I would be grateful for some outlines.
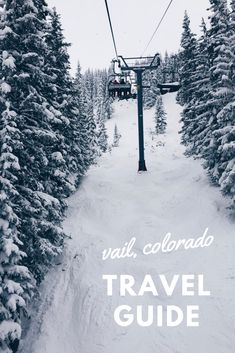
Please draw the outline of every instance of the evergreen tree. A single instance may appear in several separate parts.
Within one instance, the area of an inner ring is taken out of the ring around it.
[[[31,276],[28,269],[22,265],[26,256],[25,252],[21,250],[23,247],[22,239],[24,235],[21,219],[21,213],[22,197],[19,191],[21,182],[21,177],[24,172],[24,165],[20,160],[25,151],[23,143],[25,132],[21,127],[25,127],[26,113],[24,117],[19,111],[19,105],[23,106],[27,96],[22,97],[20,93],[18,83],[20,79],[27,79],[23,73],[25,56],[21,55],[19,42],[16,38],[18,33],[17,30],[21,30],[22,23],[18,23],[18,28],[16,28],[15,23],[12,19],[13,12],[18,19],[23,17],[27,11],[31,11],[31,5],[25,6],[22,3],[17,6],[9,1],[5,1],[4,6],[4,13],[1,17],[0,50],[0,57],[2,69],[0,74],[1,78],[0,131],[0,141],[1,155],[0,162],[1,178],[0,182],[1,186],[1,195],[0,228],[2,237],[0,243],[0,260],[1,292],[0,290],[1,310],[0,323],[2,335],[0,345],[1,349],[7,351],[11,344],[15,339],[19,339],[21,333],[20,324],[21,314],[31,294]],[[21,71],[17,73],[17,67],[20,62]],[[33,96],[34,92],[32,90],[29,95]],[[36,12],[32,11],[32,21],[34,13]],[[23,48],[27,46],[25,41]]]
[[[165,133],[166,129],[166,124],[167,126],[166,119],[166,113],[164,109],[163,101],[161,96],[159,96],[156,102],[155,109],[155,117],[154,115],[155,123],[155,130],[157,134],[161,134]]]
[[[112,101],[110,97],[109,98],[108,85],[108,74],[107,70],[98,71],[97,74],[98,74],[97,81],[97,86],[98,88],[99,82],[100,78],[101,79],[103,87],[103,98],[105,114],[105,119],[108,120],[112,117],[113,110],[112,107]],[[97,88],[97,93],[98,93],[98,89]]]
[[[77,103],[79,108],[79,114],[80,120],[79,118],[80,125],[79,129],[81,138],[80,144],[82,147],[82,151],[84,163],[87,169],[94,161],[96,156],[96,146],[97,148],[96,139],[96,126],[94,118],[93,103],[89,98],[87,90],[84,83],[83,77],[81,73],[81,68],[79,63],[78,63],[76,75],[74,82],[75,92],[75,98],[77,99]]]
[[[181,67],[181,81],[182,87],[177,98],[184,107],[182,118],[183,123],[182,134],[182,138],[187,147],[187,153],[191,155],[202,157],[204,160],[204,165],[208,170],[213,181],[220,186],[223,192],[234,199],[235,193],[234,187],[235,175],[234,167],[235,161],[235,136],[234,132],[235,120],[234,108],[235,96],[234,64],[235,62],[235,28],[234,11],[235,9],[234,0],[231,1],[232,12],[229,14],[227,0],[210,0],[212,14],[210,18],[211,25],[208,31],[204,21],[202,23],[202,36],[196,44],[190,33],[186,16],[184,22],[184,30],[182,38],[182,42],[183,50],[180,57],[184,60],[188,57],[188,62]],[[191,55],[184,57],[186,52],[191,50]],[[190,63],[190,57],[194,59]],[[185,77],[190,79],[184,80]]]
[[[107,150],[108,146],[107,138],[107,134],[105,124],[106,120],[110,118],[112,113],[111,100],[107,103],[107,86],[108,78],[106,70],[97,70],[95,71],[87,70],[83,76],[84,95],[85,103],[85,107],[86,113],[89,118],[89,122],[91,131],[96,131],[95,136],[92,132],[91,137],[91,144],[93,152],[91,154],[94,158]]]
[[[180,54],[180,59],[182,63],[179,74],[180,78],[181,88],[178,94],[177,100],[181,105],[185,105],[190,102],[192,98],[194,93],[194,89],[192,83],[196,65],[197,41],[196,42],[195,34],[193,34],[190,28],[190,20],[186,11],[183,22],[183,31],[181,41],[182,52]]]
[[[103,97],[103,85],[101,80],[98,87],[97,99],[96,97],[95,106],[95,113],[97,132],[97,141],[98,147],[101,153],[106,152],[108,147],[108,142],[107,140],[108,138],[105,125],[105,111]]]
[[[113,142],[112,146],[115,147],[119,147],[119,141],[121,137],[121,135],[118,130],[117,126],[115,123],[114,131]]]
[[[94,102],[95,98],[95,93],[94,95],[95,88],[95,84],[94,73],[89,69],[84,73],[83,77],[84,85],[86,88],[87,99]]]
[[[215,107],[217,110],[217,115],[213,125],[213,144],[210,144],[210,148],[206,150],[206,157],[212,158],[212,162],[206,164],[216,182],[218,182],[224,194],[231,196],[233,199],[235,209],[235,109],[235,36],[235,1],[231,0],[231,7],[232,11],[229,15],[226,2],[218,9],[212,1],[212,8],[216,17],[212,22],[211,35],[213,39],[214,34],[218,40],[214,50],[219,53],[219,58],[213,60],[212,83],[216,93],[215,98],[216,98]],[[222,23],[218,23],[218,17],[220,13]],[[218,86],[215,85],[215,79],[218,79]],[[207,156],[208,151],[209,155]]]
[[[160,91],[157,85],[162,82],[162,67],[159,67],[159,68],[153,71],[147,71],[144,73],[144,77],[143,84],[151,87],[143,90],[144,105],[145,109],[149,109],[153,107],[155,105],[157,98],[160,93]]]
[[[2,68],[0,75],[0,166],[1,175],[0,182],[0,231],[2,235],[0,242],[0,328],[2,333],[0,340],[0,349],[10,352],[13,341],[19,339],[21,333],[20,322],[36,283],[42,280],[54,257],[62,252],[64,234],[60,226],[66,205],[64,199],[74,191],[81,177],[94,159],[96,147],[96,126],[94,120],[94,101],[95,91],[93,74],[89,73],[90,92],[85,85],[79,70],[76,79],[72,80],[69,73],[69,58],[67,50],[68,46],[64,39],[59,15],[54,10],[50,12],[44,0],[18,0],[1,0],[2,11],[0,13],[0,64]],[[100,132],[106,131],[101,128],[105,118],[103,107],[105,94],[101,94],[97,110]],[[99,139],[101,147],[105,147],[100,134]]]
[[[182,131],[183,141],[187,145],[186,153],[189,155],[193,155],[200,156],[201,151],[203,148],[204,140],[208,132],[208,122],[210,119],[211,95],[210,75],[209,71],[210,69],[210,65],[208,53],[209,42],[210,42],[206,25],[204,20],[202,20],[201,28],[202,30],[202,34],[198,42],[198,49],[195,55],[196,63],[195,70],[192,76],[193,80],[192,84],[193,90],[193,95],[191,101],[188,103],[183,112],[184,117],[183,122],[188,121],[188,125],[184,123]],[[187,116],[190,118],[187,120]]]
[[[231,51],[228,33],[229,33],[229,18],[227,4],[227,0],[217,1],[211,0],[211,8],[212,14],[211,18],[210,41],[209,54],[211,63],[210,74],[210,79],[212,92],[211,103],[210,119],[208,123],[209,131],[207,135],[203,152],[203,157],[206,161],[206,165],[214,181],[217,182],[224,170],[225,165],[222,161],[221,156],[221,146],[222,140],[218,136],[220,130],[232,124],[233,116],[231,109],[231,102],[234,98],[234,89],[231,78],[231,63],[233,55]]]
[[[45,65],[48,49],[43,36],[47,27],[46,19],[48,12],[45,1],[16,1],[6,0],[0,38],[1,84],[0,124],[1,134],[1,161],[0,166],[2,178],[1,204],[3,204],[1,211],[1,225],[4,235],[1,240],[0,254],[1,268],[1,302],[2,308],[1,325],[5,325],[5,337],[2,346],[10,344],[10,339],[12,326],[8,322],[20,323],[22,310],[30,296],[31,288],[30,282],[31,278],[30,272],[39,280],[43,277],[46,269],[54,256],[61,252],[63,233],[58,226],[61,220],[63,208],[63,203],[48,193],[48,184],[52,194],[58,185],[51,187],[48,178],[50,174],[48,165],[53,149],[64,138],[53,130],[53,124],[62,117],[53,112],[53,108],[48,99],[52,85],[48,85],[50,78],[46,72]],[[21,332],[17,328],[17,338]],[[46,96],[46,87],[48,91]]]
[[[156,98],[152,95],[152,72],[151,72],[147,70],[143,74],[143,85],[146,86],[150,86],[150,88],[147,88],[143,90],[143,99],[144,107],[145,109],[149,109],[153,107],[155,103]]]
[[[86,148],[84,138],[84,134],[81,128],[81,113],[82,109],[81,105],[82,95],[81,89],[77,85],[75,86],[70,76],[69,69],[70,69],[69,56],[67,51],[68,45],[64,39],[62,27],[60,21],[60,17],[54,8],[50,15],[50,23],[47,35],[47,42],[49,50],[47,57],[47,70],[54,79],[52,83],[53,91],[53,95],[51,101],[55,111],[61,112],[61,118],[58,124],[54,125],[52,128],[64,137],[61,141],[61,146],[56,146],[57,150],[53,151],[53,156],[60,156],[60,158],[53,159],[52,167],[57,168],[53,176],[63,181],[63,185],[62,189],[67,193],[63,196],[68,196],[75,188],[86,169],[86,164],[85,160]],[[76,178],[71,178],[70,175],[76,175]],[[70,181],[75,180],[75,185]]]
[[[1,153],[0,162],[1,177],[0,178],[0,235],[1,233],[0,242],[0,331],[2,332],[0,340],[0,347],[1,351],[6,351],[12,342],[20,339],[21,333],[21,315],[26,309],[26,305],[32,295],[32,276],[27,267],[22,265],[22,260],[26,257],[26,253],[22,249],[23,244],[21,240],[20,227],[20,220],[17,214],[16,205],[20,203],[20,196],[14,184],[18,181],[17,175],[20,169],[19,161],[15,153],[21,150],[22,146],[20,141],[21,137],[21,133],[17,126],[17,114],[10,109],[10,104],[6,100],[5,109],[2,113],[0,128]]]
[[[88,96],[89,96],[87,92],[86,87],[84,87],[84,107],[87,120],[87,125],[89,140],[89,156],[90,164],[91,164],[96,161],[95,160],[98,154],[97,150],[98,150],[97,136],[96,133],[97,129],[95,120],[94,109],[94,102],[90,100],[89,100]]]

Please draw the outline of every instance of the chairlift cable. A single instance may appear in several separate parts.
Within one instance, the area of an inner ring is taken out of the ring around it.
[[[118,60],[118,56],[116,43],[113,29],[111,18],[109,9],[107,0],[105,0],[105,4],[107,12],[109,23],[112,37],[114,48],[117,60]]]
[[[168,5],[165,11],[156,28],[150,39],[145,48],[141,56],[142,58],[144,54],[148,48],[155,36],[165,17],[169,9],[173,2],[173,0],[171,0]]]

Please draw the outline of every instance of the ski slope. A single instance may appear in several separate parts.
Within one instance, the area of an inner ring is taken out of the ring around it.
[[[78,192],[69,201],[69,207],[63,228],[73,237],[68,241],[62,263],[54,268],[47,277],[43,285],[39,310],[32,317],[31,327],[22,345],[21,353],[217,353],[233,353],[235,345],[235,242],[234,225],[229,218],[226,210],[227,202],[220,194],[219,190],[211,186],[206,175],[199,162],[185,157],[178,133],[180,109],[175,103],[175,94],[164,96],[164,101],[168,116],[168,126],[166,134],[162,136],[153,136],[153,110],[145,112],[146,161],[148,172],[140,174],[136,173],[138,160],[136,102],[116,102],[114,118],[108,122],[107,127],[112,143],[113,130],[116,123],[121,136],[120,146],[102,156],[97,165],[91,168]],[[146,294],[143,298],[134,297],[120,298],[116,290],[114,297],[107,297],[102,274],[132,274],[136,279],[138,285],[146,274],[156,275],[163,274],[170,276],[176,274],[204,274],[207,288],[211,290],[212,295],[208,297],[194,298],[182,297],[179,292],[168,298],[160,292],[158,298]],[[158,327],[154,324],[147,328],[141,328],[134,324],[129,327],[119,327],[113,320],[113,310],[122,303],[135,307],[136,304],[149,305],[165,305],[174,304],[184,307],[187,303],[200,305],[200,326],[195,328],[187,328],[183,325],[175,328]],[[171,253],[146,256],[141,255],[141,250],[146,243],[160,241],[167,232],[171,232],[174,239],[196,237],[201,236],[207,227],[216,240],[209,248],[176,251]],[[133,236],[137,238],[135,250],[138,255],[136,259],[126,259],[102,261],[101,255],[104,248],[121,246]]]

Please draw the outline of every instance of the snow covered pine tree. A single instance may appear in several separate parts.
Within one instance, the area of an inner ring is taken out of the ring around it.
[[[184,29],[181,42],[183,50],[180,55],[182,62],[181,73],[180,77],[181,81],[181,89],[178,95],[178,100],[184,107],[182,118],[183,125],[182,132],[182,138],[183,142],[187,147],[187,154],[204,158],[204,165],[207,169],[212,180],[216,184],[220,186],[223,193],[231,197],[235,208],[234,200],[235,196],[235,117],[234,109],[235,103],[235,83],[234,76],[235,54],[234,43],[235,41],[234,0],[231,1],[231,7],[233,11],[229,11],[228,5],[226,0],[217,1],[211,0],[210,30],[207,30],[204,20],[202,23],[202,35],[198,42],[191,32],[189,25],[189,17],[185,15],[183,27]]]
[[[0,349],[6,353],[12,344],[18,344],[21,334],[21,314],[24,312],[26,305],[32,294],[32,276],[27,267],[22,265],[22,260],[27,254],[21,250],[23,244],[20,239],[21,235],[19,230],[20,226],[20,220],[17,214],[17,204],[20,204],[20,196],[14,185],[18,180],[18,173],[20,169],[18,158],[16,155],[21,148],[20,137],[20,132],[17,126],[17,115],[14,111],[10,110],[10,104],[7,100],[5,103],[5,109],[2,114],[0,129],[1,148],[0,167],[1,172],[0,183],[0,201],[1,205],[0,210],[0,334]]]
[[[115,123],[114,131],[113,142],[112,146],[114,147],[118,147],[119,145],[119,141],[121,137],[121,135],[118,130],[117,126]]]
[[[179,73],[180,77],[181,88],[178,93],[177,98],[178,102],[184,107],[182,114],[183,129],[182,130],[182,137],[183,143],[187,144],[190,138],[191,125],[194,117],[193,103],[194,97],[194,85],[196,65],[197,43],[195,36],[191,31],[190,26],[190,20],[186,11],[185,13],[183,24],[183,32],[181,40],[181,45],[183,49],[180,55],[180,59],[182,63],[182,66]]]
[[[155,107],[155,117],[154,115],[155,122],[155,130],[157,134],[161,134],[165,133],[166,129],[166,124],[167,126],[166,119],[166,113],[164,109],[163,101],[161,96],[158,96]]]
[[[99,80],[97,95],[95,102],[95,112],[97,131],[97,138],[98,148],[100,149],[100,153],[102,153],[106,152],[108,147],[108,143],[107,138],[108,138],[105,125],[105,111],[104,98],[103,91],[104,93],[104,88],[102,80]]]
[[[206,161],[205,165],[208,169],[213,181],[220,185],[223,192],[233,198],[233,202],[235,202],[235,113],[234,109],[235,105],[235,86],[234,75],[235,53],[234,38],[235,40],[234,12],[229,12],[227,1],[225,0],[219,1],[211,0],[211,9],[212,13],[211,20],[211,27],[209,32],[210,40],[209,55],[211,63],[210,75],[212,91],[212,99],[211,97],[212,106],[210,124],[210,132],[207,137],[206,144],[203,155]],[[234,0],[230,3],[234,11]]]
[[[18,344],[21,333],[21,316],[26,313],[26,307],[36,286],[43,278],[54,257],[61,253],[63,244],[64,234],[60,226],[65,206],[64,198],[70,195],[75,189],[92,160],[85,130],[80,128],[85,119],[81,114],[83,107],[80,101],[80,92],[69,75],[69,58],[63,36],[59,17],[55,10],[50,12],[44,0],[18,0],[20,1],[6,0],[1,2],[0,35],[0,63],[2,69],[0,73],[0,152],[1,191],[0,196],[0,230],[1,234],[0,245],[0,349],[4,352],[11,352]],[[92,127],[94,136],[95,130],[93,123]],[[89,114],[88,125],[91,124]]]
[[[79,117],[81,140],[81,145],[83,145],[83,158],[86,169],[93,163],[97,155],[96,127],[94,116],[94,112],[93,101],[89,97],[83,77],[81,73],[81,68],[78,62],[76,76],[74,82],[75,93],[75,97],[77,101],[79,112]]]
[[[202,20],[201,28],[202,30],[202,34],[198,41],[196,56],[196,66],[192,84],[194,93],[193,94],[193,98],[188,105],[188,111],[191,111],[191,119],[186,130],[186,126],[184,126],[182,131],[185,136],[185,144],[187,145],[186,154],[189,155],[199,156],[203,148],[204,140],[207,134],[209,128],[208,126],[208,122],[210,119],[211,95],[210,74],[210,63],[208,55],[209,39],[207,28],[204,20]]]
[[[54,8],[50,15],[50,21],[46,37],[49,50],[47,54],[47,72],[53,79],[51,83],[51,97],[50,102],[53,107],[53,112],[57,114],[57,120],[52,128],[64,137],[59,142],[60,144],[54,152],[52,165],[55,169],[53,174],[54,178],[61,181],[61,185],[60,192],[67,196],[74,191],[89,164],[85,160],[86,148],[84,136],[84,130],[82,130],[81,117],[80,115],[81,111],[80,102],[82,98],[81,93],[74,84],[69,73],[70,66],[69,57],[67,50],[68,45],[64,40],[60,19],[60,17]]]

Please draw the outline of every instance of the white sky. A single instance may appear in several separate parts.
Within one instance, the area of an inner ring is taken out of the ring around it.
[[[70,51],[72,68],[75,69],[78,59],[83,69],[92,68],[104,68],[109,66],[111,59],[115,56],[106,12],[104,0],[47,0],[50,7],[55,6],[61,15],[66,40],[72,44]],[[118,49],[118,54],[125,56],[137,56],[141,55],[144,48],[149,40],[170,0],[108,0]],[[180,38],[182,30],[182,22],[185,10],[187,10],[191,19],[191,27],[194,32],[199,33],[199,27],[202,17],[207,18],[208,14],[206,10],[209,6],[209,0],[174,0],[167,15],[146,54],[153,54],[156,52],[164,53],[167,49],[168,53],[178,51],[180,44]]]

